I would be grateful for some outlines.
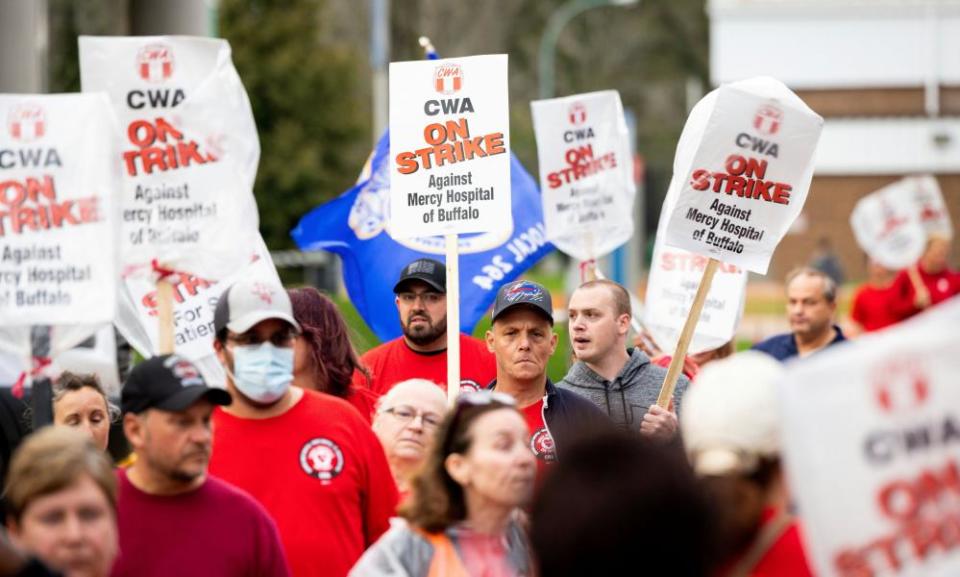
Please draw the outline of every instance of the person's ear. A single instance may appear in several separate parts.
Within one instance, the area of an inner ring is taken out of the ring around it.
[[[494,343],[495,341],[492,325],[491,328],[485,332],[485,338],[488,351],[491,353],[495,353]]]
[[[557,348],[558,342],[558,334],[551,329],[550,348],[550,355],[552,356]]]
[[[471,468],[470,464],[463,454],[456,453],[452,453],[445,459],[444,464],[445,469],[452,479],[460,485],[465,486],[469,484],[469,480],[471,476]]]
[[[123,417],[122,423],[124,434],[132,449],[136,450],[144,445],[144,439],[145,435],[143,419],[140,415],[132,413],[126,413]]]

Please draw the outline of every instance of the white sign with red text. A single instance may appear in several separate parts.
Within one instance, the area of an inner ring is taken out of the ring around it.
[[[123,178],[121,214],[124,276],[150,273],[152,265],[213,279],[224,278],[248,261],[258,234],[258,213],[252,191],[260,152],[259,143],[249,100],[231,60],[230,46],[225,40],[187,37],[81,37],[78,43],[83,91],[107,91],[121,124],[120,154]]]
[[[506,55],[489,55],[449,59],[390,63],[389,76],[390,108],[390,205],[389,234],[398,239],[457,233],[489,233],[504,242],[512,232],[509,127],[509,110]]]
[[[668,351],[675,350],[709,258],[669,246],[657,241],[653,254],[643,311],[643,323],[662,349]],[[747,272],[733,264],[721,263],[714,277],[688,349],[688,354],[702,353],[719,347],[733,339],[742,316],[748,277]]]
[[[825,577],[895,576],[900,577],[953,577],[960,574],[960,387],[956,387],[960,366],[960,330],[960,300],[956,299],[900,325],[830,348],[807,359],[790,363],[782,386],[783,450],[790,491],[803,524],[807,553],[816,574]]]
[[[563,252],[581,260],[589,260],[604,256],[629,240],[633,233],[633,202],[636,193],[628,132],[619,93],[611,90],[531,102],[533,123],[537,141],[544,218],[548,239]]]
[[[912,185],[914,198],[918,205],[920,213],[920,219],[928,235],[949,238],[953,238],[953,227],[949,211],[944,200],[942,192],[935,176],[929,175],[914,176],[904,179]]]
[[[673,177],[667,194],[674,208],[667,223],[665,241],[667,245],[680,248],[765,275],[775,248],[800,213],[806,198],[814,168],[813,159],[824,121],[783,84],[772,78],[760,77],[724,85],[704,97],[691,112],[678,145]]]
[[[174,323],[174,352],[196,363],[209,381],[215,383],[222,382],[222,373],[216,365],[213,346],[215,335],[213,319],[216,305],[222,292],[241,278],[254,277],[278,285],[280,280],[266,247],[258,236],[257,247],[248,257],[247,264],[228,277],[215,281],[183,273],[175,273],[171,278],[174,295],[173,317]],[[132,346],[145,357],[150,357],[159,350],[158,332],[157,288],[155,284],[144,278],[131,277],[123,280],[116,326]],[[213,359],[213,363],[201,364],[204,359]]]
[[[919,199],[915,196],[916,184],[912,179],[902,179],[880,189],[859,200],[851,213],[850,222],[857,242],[872,260],[887,268],[895,270],[908,267],[918,260],[925,249],[927,238],[927,233],[922,220]]]
[[[99,324],[112,322],[116,311],[117,243],[117,199],[119,179],[116,151],[117,122],[105,94],[26,95],[0,95],[0,272],[0,327],[23,327],[28,335],[31,325],[90,325],[72,340],[87,338]]]

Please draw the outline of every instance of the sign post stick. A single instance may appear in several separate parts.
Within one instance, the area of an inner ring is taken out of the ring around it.
[[[459,281],[459,247],[457,234],[445,234],[446,246],[446,280],[447,332],[447,388],[449,405],[453,406],[456,402],[460,387],[460,317],[459,302],[460,298]]]
[[[926,308],[930,303],[930,294],[919,273],[918,265],[914,264],[907,268],[909,278],[913,286],[915,294],[915,301],[919,308]]]
[[[677,380],[680,374],[688,348],[693,336],[695,328],[698,322],[715,273],[719,264],[718,259],[710,258],[703,275],[686,321],[683,328],[666,376],[656,403],[663,408],[669,408]]]
[[[31,393],[32,423],[34,430],[53,423],[53,408],[52,383],[50,377],[41,370],[49,361],[52,349],[51,334],[51,325],[33,325],[31,329],[31,358],[33,378]]]
[[[158,313],[159,329],[159,354],[163,355],[174,353],[173,290],[173,285],[164,278],[160,278],[157,282]]]

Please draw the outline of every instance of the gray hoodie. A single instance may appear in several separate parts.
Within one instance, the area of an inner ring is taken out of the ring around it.
[[[608,381],[588,367],[584,362],[578,361],[570,368],[566,376],[556,386],[576,393],[590,400],[606,413],[614,423],[621,427],[632,430],[639,430],[640,424],[650,405],[655,404],[667,370],[651,363],[649,358],[638,348],[632,348],[628,361],[612,381]],[[681,374],[677,382],[674,393],[673,408],[679,416],[681,399],[690,381]]]

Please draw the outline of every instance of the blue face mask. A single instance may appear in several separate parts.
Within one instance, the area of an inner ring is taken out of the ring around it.
[[[238,390],[245,396],[257,403],[270,404],[280,399],[288,389],[293,379],[294,353],[293,348],[277,347],[268,341],[257,345],[237,346],[233,348],[234,365],[233,380]]]

